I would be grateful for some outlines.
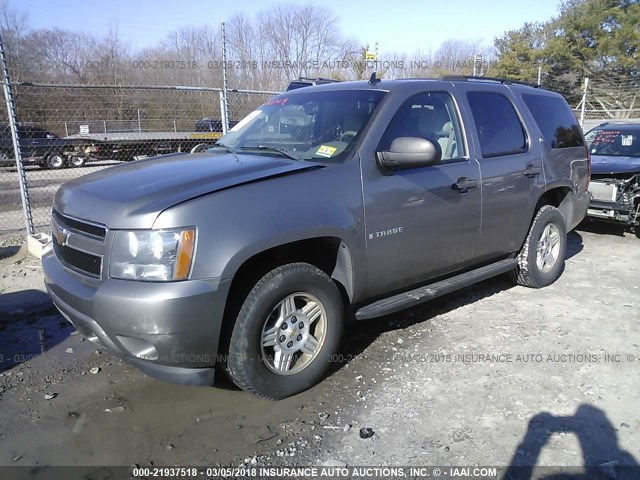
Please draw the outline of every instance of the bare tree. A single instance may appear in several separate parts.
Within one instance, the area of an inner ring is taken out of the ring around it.
[[[22,43],[24,36],[28,31],[28,14],[24,12],[20,12],[14,9],[8,0],[0,0],[0,32],[4,45],[5,52],[8,58],[10,68],[10,72],[14,81],[21,81],[27,66],[24,56],[24,51]]]

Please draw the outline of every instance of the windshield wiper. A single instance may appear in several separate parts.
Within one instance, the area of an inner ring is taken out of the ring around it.
[[[229,146],[221,142],[217,141],[211,146],[216,147],[218,147],[223,149],[228,153],[232,154],[237,163],[242,163],[238,157],[236,150]]]
[[[290,159],[298,161],[300,159],[290,154],[285,150],[274,147],[267,146],[263,145],[258,145],[256,146],[250,146],[240,147],[240,150],[261,150],[273,152],[277,153]]]

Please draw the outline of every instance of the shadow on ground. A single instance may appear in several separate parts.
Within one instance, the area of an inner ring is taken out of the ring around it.
[[[578,230],[597,234],[621,237],[625,237],[625,234],[633,235],[629,226],[623,224],[587,219],[586,219],[575,228]]]
[[[544,411],[531,418],[522,441],[516,448],[509,466],[502,480],[529,480],[534,478],[541,480],[588,480],[606,478],[610,479],[627,480],[640,478],[640,466],[635,458],[628,452],[621,449],[618,443],[617,430],[603,411],[590,404],[581,404],[573,416],[555,416]],[[554,434],[575,434],[581,446],[584,467],[535,467],[542,451]]]

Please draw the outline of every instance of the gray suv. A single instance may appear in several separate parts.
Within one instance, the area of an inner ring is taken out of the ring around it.
[[[213,384],[215,366],[226,372],[239,387],[265,398],[278,399],[306,390],[322,379],[339,351],[343,326],[350,316],[362,321],[389,314],[504,272],[520,284],[536,288],[552,284],[563,272],[567,233],[582,220],[588,207],[589,158],[581,131],[566,101],[555,93],[503,80],[470,78],[379,80],[374,77],[368,82],[342,82],[302,88],[275,97],[244,118],[206,153],[168,155],[102,170],[64,184],[56,193],[52,216],[53,241],[42,258],[48,292],[61,313],[89,340],[123,357],[150,375],[185,384]]]

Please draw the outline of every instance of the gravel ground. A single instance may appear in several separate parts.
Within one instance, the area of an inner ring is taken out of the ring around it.
[[[38,261],[4,245],[0,261],[0,305],[5,307],[0,328],[0,352],[3,356],[0,384],[0,465],[212,465],[216,464],[285,465],[473,465],[604,465],[637,465],[640,452],[640,240],[611,226],[586,225],[570,235],[566,271],[557,283],[540,291],[513,286],[502,276],[397,315],[349,325],[343,352],[344,360],[322,384],[298,396],[278,402],[260,400],[237,390],[222,378],[216,388],[175,386],[151,379],[79,337],[45,302],[37,314],[24,317],[43,290]],[[17,311],[11,299],[27,291],[32,295]],[[374,432],[369,438],[360,438],[363,427]]]

